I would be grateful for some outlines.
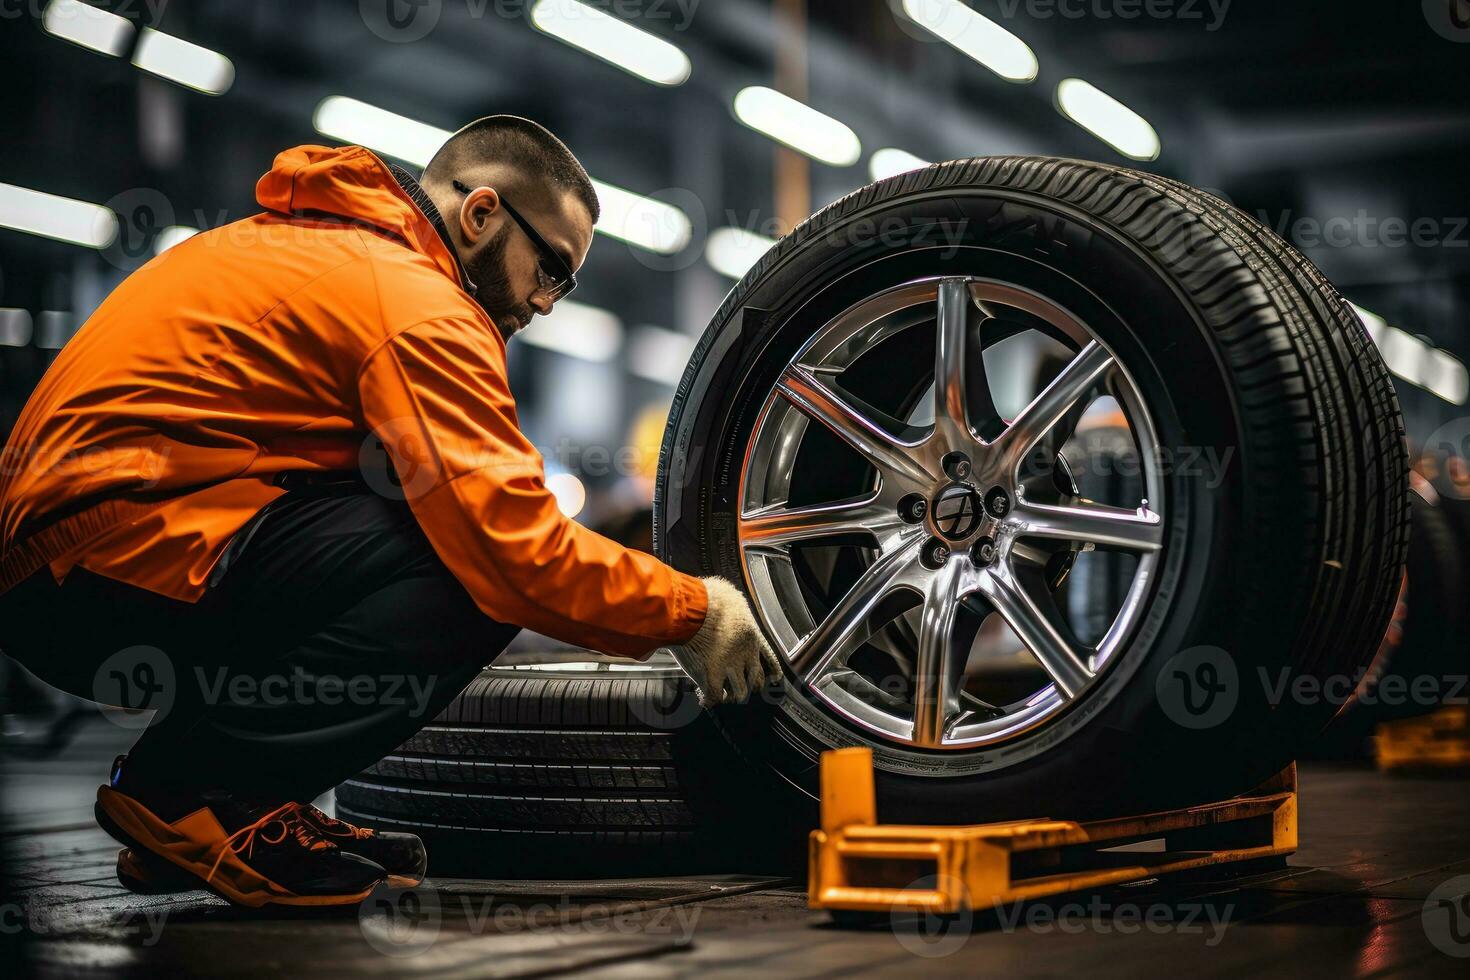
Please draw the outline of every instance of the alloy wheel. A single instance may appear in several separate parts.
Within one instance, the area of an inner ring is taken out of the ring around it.
[[[1112,353],[1077,317],[1042,296],[1012,284],[971,277],[917,279],[864,299],[823,325],[786,365],[766,400],[743,461],[738,536],[743,568],[754,606],[792,673],[816,699],[866,739],[930,750],[974,750],[1032,732],[1085,699],[1101,674],[1118,658],[1141,616],[1166,537],[1157,440],[1139,391]],[[1080,497],[1060,450],[1091,403],[1109,397],[1127,422],[1140,470],[1142,494],[1137,501],[1102,503]],[[1105,633],[1091,640],[1080,637],[1056,593],[1076,554],[1113,551],[1134,555],[1131,582]],[[933,330],[932,377],[915,379],[920,398],[897,414],[872,405],[843,387],[843,375],[865,355]],[[1057,339],[1066,353],[1056,374],[1007,419],[998,411],[986,367],[986,350],[1029,329]],[[868,469],[862,492],[837,499],[793,501],[791,475],[823,429],[860,457]],[[989,695],[982,684],[984,653],[975,640],[990,617],[997,617],[1039,669],[1034,689]],[[862,571],[814,592],[806,549],[861,541]],[[901,663],[897,684],[887,684],[859,666],[855,654],[876,644]]]

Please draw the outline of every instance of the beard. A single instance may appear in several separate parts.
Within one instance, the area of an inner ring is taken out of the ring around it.
[[[526,301],[517,299],[512,289],[504,258],[512,228],[507,224],[465,267],[471,281],[476,284],[475,298],[507,341],[517,332],[529,324],[535,313],[534,308]]]

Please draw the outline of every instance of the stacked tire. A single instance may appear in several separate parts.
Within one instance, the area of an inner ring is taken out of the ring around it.
[[[1431,485],[1417,480],[1411,495],[1411,535],[1408,558],[1396,615],[1378,655],[1360,686],[1356,709],[1374,723],[1430,713],[1448,699],[1464,699],[1467,675],[1470,665],[1470,617],[1466,601],[1466,544],[1447,515],[1442,501]]]
[[[592,876],[764,868],[789,871],[797,839],[771,831],[787,824],[768,812],[756,820],[759,779],[742,768],[698,704],[693,687],[674,666],[614,671],[551,665],[540,667],[487,668],[444,712],[396,751],[336,790],[337,813],[349,822],[415,833],[426,839],[432,859],[431,873],[483,876]]]

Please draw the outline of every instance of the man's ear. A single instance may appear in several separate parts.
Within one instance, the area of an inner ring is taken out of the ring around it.
[[[460,231],[466,241],[472,243],[478,242],[484,235],[495,214],[499,212],[500,200],[496,189],[486,186],[476,188],[466,196],[459,213]]]

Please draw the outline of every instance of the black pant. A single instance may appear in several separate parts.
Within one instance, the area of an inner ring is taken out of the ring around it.
[[[346,492],[307,490],[290,493],[270,506],[220,580],[195,604],[179,602],[77,569],[59,587],[45,568],[0,598],[0,647],[49,683],[80,696],[126,707],[156,707],[159,713],[129,753],[128,781],[176,791],[216,787],[270,801],[308,800],[385,755],[430,721],[519,631],[485,616],[435,555],[407,506],[358,488]]]

